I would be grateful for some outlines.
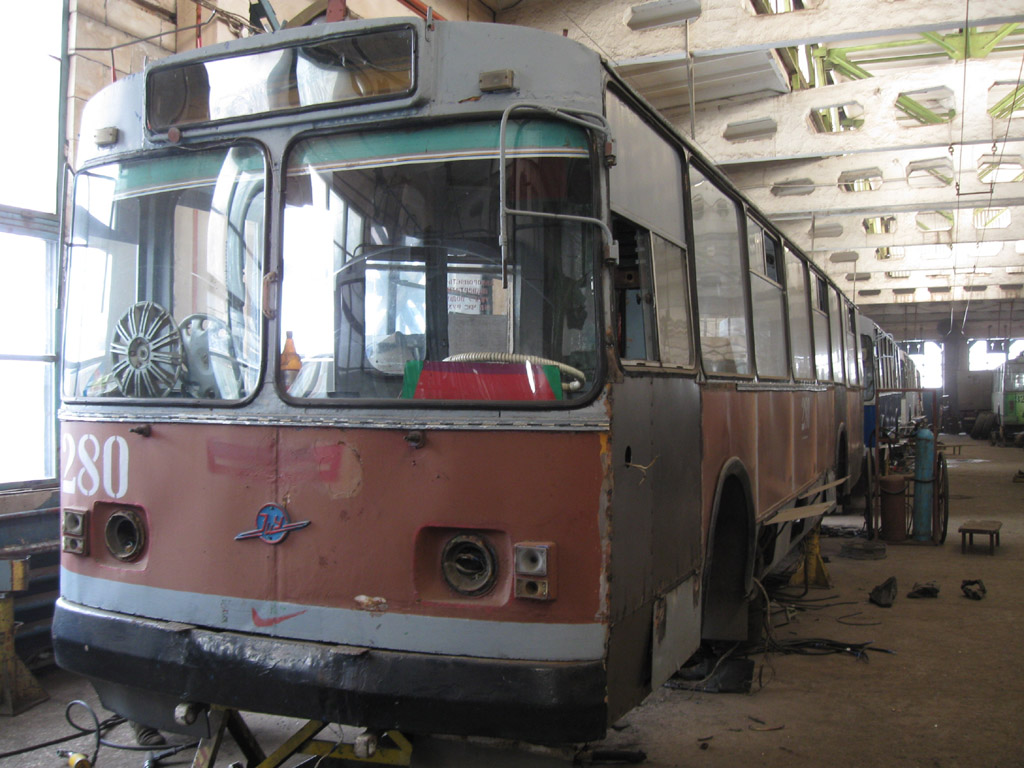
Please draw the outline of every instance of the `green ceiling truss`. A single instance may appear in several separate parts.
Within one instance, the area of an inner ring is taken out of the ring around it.
[[[1024,49],[1020,40],[1010,38],[1024,33],[1021,23],[1007,23],[994,30],[983,31],[975,28],[952,34],[926,32],[912,39],[840,48],[817,47],[811,51],[819,84],[825,84],[828,71],[835,71],[851,79],[860,80],[874,77],[869,68],[872,64],[931,59],[937,56],[945,56],[954,61],[985,58],[994,52]],[[932,125],[950,122],[955,115],[955,109],[936,110],[905,94],[901,94],[896,101],[896,107],[921,125]],[[1024,106],[1024,86],[1019,86],[989,110],[993,117],[1007,117],[1016,109]],[[932,50],[910,52],[899,56],[900,48],[920,48],[923,40],[933,46]],[[851,60],[851,56],[856,56],[857,62]]]
[[[1024,109],[1024,85],[1018,85],[988,110],[989,114],[994,118],[1001,119],[1009,119],[1015,111]]]

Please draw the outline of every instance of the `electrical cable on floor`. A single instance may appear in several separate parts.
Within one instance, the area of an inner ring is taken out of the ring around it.
[[[819,655],[842,654],[849,654],[862,661],[868,661],[868,651],[872,651],[890,654],[895,654],[892,650],[873,647],[872,641],[861,643],[847,643],[826,638],[803,638],[781,641],[774,641],[774,651],[782,653],[815,656]]]
[[[126,718],[115,715],[101,721],[88,703],[81,700],[73,700],[67,704],[64,715],[66,721],[77,732],[43,742],[0,753],[0,760],[55,746],[88,735],[94,736],[94,747],[89,762],[92,766],[96,766],[97,757],[101,746],[126,751],[153,752],[157,760],[172,756],[184,750],[196,747],[198,742],[168,745],[162,751],[150,746],[120,744],[103,739],[103,735],[117,726],[126,722]],[[80,706],[86,710],[93,721],[93,727],[83,727],[72,720],[71,711],[74,706]],[[60,755],[65,750],[58,750]]]
[[[761,591],[768,606],[766,611],[765,638],[762,649],[767,658],[772,652],[787,654],[816,655],[838,654],[843,653],[852,655],[859,660],[868,661],[868,651],[895,654],[892,650],[873,647],[872,642],[856,643],[847,643],[824,638],[802,638],[787,640],[780,640],[775,637],[770,619],[772,601],[764,585],[759,580],[753,579]],[[806,598],[806,589],[798,598],[775,594],[774,603],[786,610],[820,610],[838,606],[859,604],[856,601],[848,601],[838,600],[840,594],[832,594],[817,598]],[[854,613],[840,617],[836,621],[854,626],[865,626],[869,625],[844,621],[860,614]]]
[[[754,576],[753,581],[760,591],[765,601],[765,608],[762,620],[764,627],[765,638],[772,638],[774,631],[774,626],[772,622],[772,606],[773,602],[763,582]],[[763,662],[759,668],[757,676],[758,690],[763,690],[774,680],[776,675],[770,652],[767,648],[767,641],[766,639]],[[764,672],[766,666],[770,674],[767,680],[764,679]]]
[[[92,734],[95,729],[85,729],[84,733],[79,727],[75,726],[78,732],[67,735],[43,742],[9,751],[0,753],[0,760],[57,745],[82,737],[85,733]],[[124,722],[125,718],[118,716],[113,716],[99,723],[99,732],[105,732]],[[84,703],[82,702],[72,702],[68,707],[75,703]],[[67,717],[67,710],[65,716]]]
[[[69,725],[83,733],[90,733],[90,730],[79,726],[71,719],[71,708],[77,705],[82,707],[88,712],[94,723],[95,728],[91,731],[95,738],[95,745],[93,753],[89,761],[90,765],[95,766],[102,741],[101,725],[98,717],[94,710],[85,702],[81,700],[73,700],[66,706],[64,714],[65,718]]]
[[[148,746],[125,744],[108,741],[102,738],[99,730],[95,729],[84,728],[73,721],[70,716],[71,706],[79,705],[85,708],[96,722],[97,716],[90,706],[84,701],[77,700],[70,703],[65,711],[65,718],[69,725],[83,733],[97,733],[97,753],[100,745],[115,749],[126,751],[151,752],[168,753],[164,756],[169,756],[188,748],[197,746],[199,742],[193,742],[177,745],[173,744],[167,745],[165,750],[155,749],[153,745]],[[119,718],[118,724],[125,722],[125,718]],[[95,758],[93,762],[95,766]]]

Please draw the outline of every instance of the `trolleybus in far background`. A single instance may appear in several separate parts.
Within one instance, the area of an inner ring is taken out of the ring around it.
[[[909,434],[925,415],[920,375],[910,355],[891,335],[868,317],[860,315],[859,323],[865,385],[862,391],[865,406],[864,425],[865,444],[869,449],[875,447],[876,431],[883,438]]]
[[[777,565],[858,477],[863,450],[857,312],[842,293],[693,147],[632,92],[592,51],[568,39],[510,26],[384,19],[299,28],[172,56],[108,87],[90,102],[84,117],[68,258],[62,416],[62,584],[53,628],[58,663],[93,679],[106,706],[151,726],[188,731],[174,713],[219,706],[415,733],[475,734],[551,743],[591,740],[670,676],[703,642],[745,639],[755,579]]]
[[[1024,355],[1019,355],[1015,358],[1007,360],[993,371],[992,400],[992,411],[995,416],[994,425],[990,432],[990,442],[1004,444],[1008,441],[1013,442],[1017,434],[1024,430]]]

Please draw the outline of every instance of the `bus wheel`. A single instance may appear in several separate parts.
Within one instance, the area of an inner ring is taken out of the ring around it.
[[[943,544],[947,538],[949,515],[949,478],[946,458],[943,453],[938,453],[938,465],[935,486],[936,499],[934,508],[936,517],[933,521],[932,527],[933,531],[933,541],[937,544]]]

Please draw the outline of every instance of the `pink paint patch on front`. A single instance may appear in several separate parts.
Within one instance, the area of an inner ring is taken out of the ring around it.
[[[253,624],[257,627],[271,627],[306,613],[306,610],[301,610],[296,612],[275,617],[264,618],[259,616],[255,608],[252,608],[252,618]]]

